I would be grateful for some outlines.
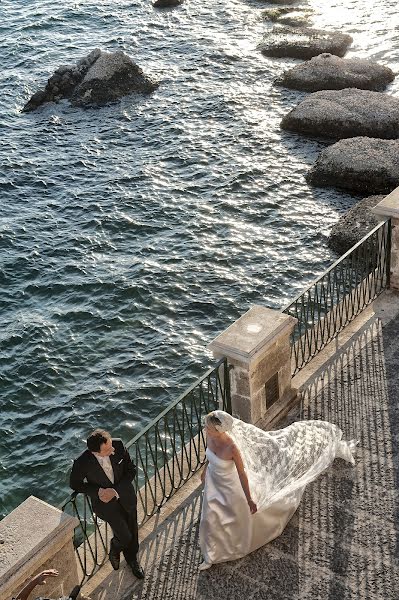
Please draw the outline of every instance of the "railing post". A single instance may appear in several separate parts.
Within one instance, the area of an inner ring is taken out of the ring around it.
[[[389,271],[387,274],[387,279],[390,289],[397,291],[399,291],[399,187],[397,187],[371,210],[380,217],[389,218],[391,219],[390,237],[390,249],[388,247],[388,253],[390,251],[387,260],[387,268]]]
[[[292,388],[291,379],[290,336],[297,319],[278,311],[259,306],[254,306],[213,341],[209,346],[216,358],[226,357],[230,373],[232,414],[248,422],[263,426],[267,424],[290,405],[296,396],[296,391]]]
[[[228,364],[228,362],[226,358],[223,363],[224,371],[224,383],[225,399],[226,411],[231,414],[232,412],[231,392],[230,377],[230,367]]]

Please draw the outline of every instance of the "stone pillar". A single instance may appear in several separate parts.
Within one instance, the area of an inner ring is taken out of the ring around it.
[[[393,290],[399,291],[399,186],[395,190],[388,195],[378,204],[371,210],[380,217],[391,218],[392,231],[391,244],[390,271],[390,288]]]
[[[232,407],[233,415],[247,422],[264,426],[291,404],[296,395],[296,391],[292,388],[291,379],[290,336],[297,319],[278,311],[255,305],[214,340],[209,346],[216,358],[226,357],[230,366]]]
[[[48,578],[45,586],[38,586],[31,595],[32,599],[39,596],[59,597],[68,594],[79,581],[77,564],[73,542],[74,529],[78,523],[77,519],[44,502],[32,495],[0,522],[0,599],[9,600],[16,595],[30,578],[45,569],[54,568],[58,570],[60,574],[58,578]]]

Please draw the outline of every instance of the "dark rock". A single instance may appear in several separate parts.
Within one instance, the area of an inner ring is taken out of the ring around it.
[[[90,64],[87,60],[86,58],[82,58],[77,61],[77,66],[78,68],[83,67],[84,69],[88,67]]]
[[[382,91],[395,77],[393,71],[389,68],[369,60],[353,58],[347,60],[331,54],[325,53],[312,58],[309,62],[303,63],[284,73],[282,77],[277,83],[288,88],[311,92],[322,90],[337,90],[351,87],[366,90]]]
[[[288,5],[293,4],[298,0],[268,0],[266,1],[270,4],[283,5]]]
[[[58,86],[61,94],[64,98],[69,98],[71,95],[75,86],[74,82],[68,77],[64,77],[61,81]]]
[[[23,110],[25,112],[29,112],[34,110],[44,103],[45,102],[50,101],[47,99],[47,95],[45,90],[40,90],[35,93],[24,107]]]
[[[289,57],[307,59],[323,53],[329,53],[340,56],[344,55],[347,49],[353,40],[349,35],[335,32],[320,30],[304,27],[274,27],[270,33],[265,35],[264,39],[258,46],[262,53],[268,56],[279,57]]]
[[[370,210],[386,196],[382,195],[377,195],[365,198],[358,202],[342,216],[337,223],[333,226],[328,239],[328,243],[329,247],[341,255],[345,253],[357,243],[379,223],[379,218]]]
[[[386,140],[364,137],[357,137],[342,140],[324,149],[320,154],[315,164],[306,177],[308,182],[317,186],[330,186],[368,194],[376,194],[389,193],[395,188],[399,186],[399,140]]]
[[[92,64],[98,59],[101,54],[101,50],[99,48],[95,48],[88,54],[86,58],[87,62],[91,65]]]
[[[155,90],[158,84],[145,76],[141,68],[136,65],[128,56],[121,51],[118,51],[112,54],[103,52],[96,61],[90,68],[82,81],[75,89],[71,98],[72,104],[76,106],[101,106],[113,101],[115,101],[126,95],[134,92],[145,94],[150,93]]]
[[[57,72],[55,72],[49,79],[47,85],[51,87],[58,84],[58,83],[61,79],[61,75],[57,74]]]
[[[281,123],[281,128],[308,135],[338,139],[350,137],[364,136],[387,139],[395,139],[399,137],[399,99],[383,93],[350,88],[342,90],[331,90],[316,92],[307,97],[284,117]]]
[[[62,65],[56,69],[55,74],[62,76],[72,70],[75,67],[72,65]]]
[[[155,2],[153,2],[153,6],[156,8],[174,7],[175,6],[181,5],[183,2],[183,0],[155,0]]]
[[[131,93],[150,93],[156,88],[158,84],[145,76],[143,72],[127,55],[120,51],[113,53],[107,53],[96,48],[86,56],[78,61],[77,65],[69,66],[63,65],[57,69],[47,82],[45,90],[36,93],[23,108],[24,113],[37,109],[42,103],[68,98],[75,106],[100,106],[119,99],[124,96]]]

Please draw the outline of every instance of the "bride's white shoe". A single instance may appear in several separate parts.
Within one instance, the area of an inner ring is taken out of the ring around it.
[[[206,563],[204,560],[199,566],[199,571],[201,571],[209,569],[212,565],[210,563]]]

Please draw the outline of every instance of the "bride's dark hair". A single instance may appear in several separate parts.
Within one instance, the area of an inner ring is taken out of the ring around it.
[[[208,426],[208,424],[213,426],[216,429],[222,426],[222,424],[221,420],[217,417],[216,417],[212,412],[207,415],[206,414],[205,422]]]

